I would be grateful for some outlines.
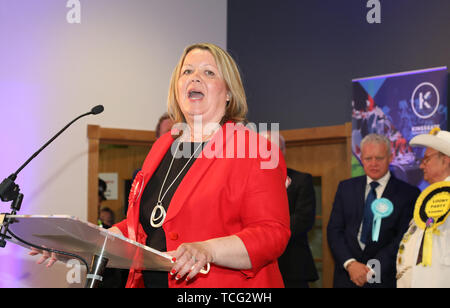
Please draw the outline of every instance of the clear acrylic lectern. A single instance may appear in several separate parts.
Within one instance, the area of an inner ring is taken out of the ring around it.
[[[136,269],[160,271],[169,271],[173,265],[170,256],[164,253],[130,240],[93,224],[81,221],[75,217],[65,216],[43,216],[13,215],[8,217],[10,221],[9,229],[14,235],[27,242],[38,246],[71,253],[79,256],[86,260],[91,261],[90,271],[87,276],[86,287],[95,287],[102,278],[102,272],[105,267],[124,269]],[[31,249],[31,246],[11,237],[8,241],[22,246]],[[71,258],[58,256],[58,260],[65,261]]]

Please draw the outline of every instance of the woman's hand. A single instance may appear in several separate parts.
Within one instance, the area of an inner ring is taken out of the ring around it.
[[[50,253],[46,251],[41,251],[35,248],[31,248],[31,250],[28,254],[31,256],[42,254],[42,257],[35,263],[37,264],[41,264],[45,262],[45,261],[49,259],[48,263],[47,263],[46,267],[49,268],[55,264],[58,260],[57,255],[54,253]]]
[[[192,279],[209,263],[213,263],[214,259],[213,252],[210,244],[206,240],[205,242],[185,243],[180,245],[176,251],[168,252],[174,258],[171,260],[175,262],[175,264],[171,270],[170,274],[175,277],[176,281],[182,279],[186,276],[185,280],[188,281]]]
[[[239,237],[235,235],[225,237],[216,238],[201,242],[187,243],[181,244],[176,251],[168,252],[174,259],[175,264],[170,273],[176,280],[180,280],[187,274],[186,280],[190,280],[196,276],[207,264],[214,264],[218,266],[241,270],[247,270],[252,268],[252,266],[248,253],[244,244]]]
[[[47,261],[48,260],[46,267],[49,268],[53,266],[59,260],[56,253],[49,253],[48,251],[40,250],[39,250],[35,248],[31,248],[31,251],[27,255],[34,256],[42,254],[41,258],[35,263],[37,264],[41,264]],[[123,236],[122,232],[117,227],[113,227],[107,230],[109,231],[109,232]]]
[[[123,234],[120,230],[120,229],[116,227],[112,227],[108,229],[109,232],[122,236],[123,236]]]

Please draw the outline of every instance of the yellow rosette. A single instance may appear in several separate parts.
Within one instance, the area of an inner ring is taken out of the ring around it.
[[[414,218],[416,225],[424,231],[423,247],[422,256],[422,261],[421,265],[426,266],[431,266],[432,262],[432,251],[433,235],[440,236],[439,226],[443,224],[449,215],[450,211],[450,182],[443,181],[443,182],[434,183],[425,189],[420,195],[416,202],[414,214]]]

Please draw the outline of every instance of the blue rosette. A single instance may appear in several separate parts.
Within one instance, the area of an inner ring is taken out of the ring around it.
[[[389,217],[392,213],[394,209],[393,203],[389,200],[385,198],[381,198],[373,201],[371,205],[371,209],[373,213],[374,216],[372,234],[372,241],[376,242],[378,241],[380,232],[382,219],[385,218]]]

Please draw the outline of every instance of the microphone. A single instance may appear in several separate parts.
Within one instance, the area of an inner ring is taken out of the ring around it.
[[[51,143],[70,126],[79,119],[88,115],[96,115],[102,113],[104,109],[103,105],[98,105],[93,107],[90,112],[85,113],[79,116],[70,122],[45,144],[36,152],[15,172],[5,179],[3,181],[0,185],[0,197],[3,202],[6,202],[16,200],[19,194],[20,188],[13,182],[16,180],[17,176],[22,170],[24,168]]]
[[[96,106],[91,109],[91,113],[94,115],[96,115],[101,113],[105,110],[104,109],[103,105],[98,105]]]

